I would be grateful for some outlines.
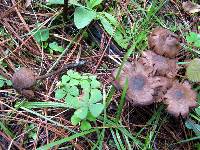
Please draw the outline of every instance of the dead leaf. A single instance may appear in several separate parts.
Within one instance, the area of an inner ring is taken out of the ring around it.
[[[197,4],[190,1],[186,1],[188,2],[183,2],[182,5],[183,9],[187,12],[192,13],[200,12],[200,5]]]

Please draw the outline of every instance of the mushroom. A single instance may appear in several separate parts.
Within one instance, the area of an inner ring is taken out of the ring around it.
[[[181,116],[186,117],[187,116],[189,112],[189,108],[198,106],[197,105],[196,98],[196,92],[191,89],[191,85],[187,82],[184,82],[183,84],[176,82],[174,82],[172,87],[168,90],[164,97],[165,98],[165,102],[168,106],[167,107],[167,111],[171,114],[177,117],[180,115],[183,115]]]
[[[126,62],[128,63],[125,63],[120,74],[119,79],[117,82],[116,80],[114,86],[115,86],[119,89],[123,89],[126,79],[128,80],[128,87],[126,95],[127,100],[128,100],[134,105],[148,105],[154,102],[153,96],[154,92],[154,89],[157,85],[157,83],[155,79],[151,77],[148,77],[148,73],[145,70],[142,64],[138,62],[134,62],[134,65],[131,65],[133,64]],[[119,69],[116,69],[112,74],[115,79]]]
[[[23,89],[27,89],[34,85],[34,84],[36,80],[36,78],[32,70],[28,68],[24,67],[21,68],[16,72],[13,74],[12,79],[14,89],[19,90],[17,91],[22,91]]]
[[[154,77],[154,75],[161,76],[165,76],[169,78],[173,78],[177,75],[178,69],[178,65],[176,64],[177,60],[175,59],[171,59],[158,55],[152,51],[148,50],[148,51],[143,52],[142,56],[139,60],[147,69]]]
[[[85,63],[85,61],[80,61],[77,63],[78,62],[67,64],[66,64],[62,67],[58,69],[55,71],[40,76],[34,75],[34,73],[31,69],[24,67],[20,68],[18,71],[13,74],[12,79],[11,79],[13,84],[13,88],[15,89],[22,94],[27,97],[30,97],[34,95],[33,91],[30,90],[30,89],[35,83],[38,80],[44,79],[56,74],[63,72],[61,71],[66,71],[68,69],[73,68],[84,65]]]
[[[149,36],[148,38],[148,42],[150,49],[151,49],[157,53],[157,54],[165,56],[170,58],[174,58],[178,53],[181,47],[180,46],[179,40],[177,35],[166,29],[158,27],[159,28],[155,28]]]

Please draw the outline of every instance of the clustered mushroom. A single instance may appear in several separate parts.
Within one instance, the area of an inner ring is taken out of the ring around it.
[[[189,114],[189,109],[197,106],[196,97],[196,92],[191,89],[191,85],[187,82],[179,83],[176,77],[178,70],[178,68],[176,56],[180,49],[180,45],[179,40],[177,35],[166,29],[162,28],[155,28],[151,33],[148,38],[149,50],[142,53],[142,55],[139,59],[132,62],[132,63],[128,62],[124,64],[118,80],[115,79],[119,70],[118,68],[114,70],[112,74],[114,78],[114,86],[118,89],[123,89],[126,79],[128,82],[128,87],[126,95],[126,99],[134,106],[138,105],[142,106],[151,104],[155,102],[164,102],[167,106],[167,112],[177,117],[180,115],[185,117]]]

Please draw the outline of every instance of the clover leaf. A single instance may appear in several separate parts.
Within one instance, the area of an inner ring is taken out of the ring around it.
[[[104,105],[99,102],[102,100],[103,96],[100,89],[101,85],[101,83],[97,80],[96,76],[89,74],[85,74],[81,75],[81,74],[72,70],[68,70],[66,74],[61,77],[61,81],[60,87],[56,90],[55,95],[56,99],[60,99],[64,98],[65,99],[65,103],[68,108],[72,108],[76,110],[71,118],[71,121],[73,125],[77,125],[80,121],[81,123],[80,129],[82,130],[86,130],[91,128],[91,124],[87,121],[95,121],[98,116],[100,115],[104,108]]]
[[[89,109],[91,113],[94,117],[98,117],[100,115],[104,108],[104,105],[100,103],[96,103],[98,104],[91,104],[89,107]]]
[[[89,101],[91,103],[95,103],[100,101],[101,99],[102,101],[102,96],[103,98],[101,91],[97,89],[91,89],[91,93]]]
[[[57,89],[55,92],[55,98],[57,99],[61,99],[65,97],[66,93],[67,92],[63,89]]]
[[[81,129],[83,131],[88,130],[92,128],[90,123],[87,121],[85,120],[81,122],[80,130]]]

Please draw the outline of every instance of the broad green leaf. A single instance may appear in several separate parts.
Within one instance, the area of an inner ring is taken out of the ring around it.
[[[193,81],[194,82],[199,82],[200,80],[200,59],[196,58],[191,61],[186,69],[186,74],[189,80]]]
[[[118,29],[116,29],[114,37],[114,39],[117,43],[118,45],[125,49],[126,49],[129,43],[129,39],[125,38],[122,34]]]
[[[89,102],[91,103],[95,103],[101,101],[103,97],[101,91],[97,89],[91,89],[90,97]]]
[[[96,80],[92,80],[90,83],[91,85],[91,88],[100,88],[101,84],[100,82],[95,79]]]
[[[76,115],[76,116],[83,120],[84,119],[87,117],[88,111],[88,107],[82,107],[78,109],[73,113]]]
[[[76,86],[72,86],[72,88],[71,86],[68,92],[73,96],[79,96],[79,90]]]
[[[67,83],[70,79],[71,78],[67,75],[63,75],[61,79],[62,80],[62,84],[67,84]]]
[[[72,125],[76,126],[81,120],[80,118],[75,115],[74,115],[71,117],[71,121]]]
[[[87,104],[87,103],[89,100],[89,92],[85,92],[85,94],[84,92],[81,98],[81,101],[83,101],[83,103]]]
[[[198,40],[194,42],[194,46],[198,47],[199,49],[200,47],[200,37]]]
[[[107,12],[103,12],[103,13],[109,21],[109,22],[115,26],[116,27],[120,26],[119,25],[119,23],[115,18],[115,17],[108,13]]]
[[[81,122],[80,130],[81,129],[83,131],[88,130],[92,128],[90,123],[88,121],[84,120]]]
[[[95,11],[86,9],[82,7],[78,7],[75,9],[74,16],[74,20],[75,24],[78,29],[84,28],[86,26],[94,19],[95,19],[96,15],[96,12]]]
[[[186,120],[185,124],[188,129],[192,129],[195,133],[198,137],[200,134],[200,125],[195,123],[195,122],[189,119],[187,120]]]
[[[108,32],[112,37],[113,35],[114,40],[116,41],[118,45],[125,49],[126,49],[129,43],[129,39],[125,38],[123,34],[122,35],[122,30],[119,25],[119,24],[115,18],[111,15],[107,13],[104,13],[104,15],[108,18],[106,18],[102,15],[99,16],[101,22],[103,26],[107,33]]]
[[[188,43],[190,43],[195,42],[197,38],[197,34],[194,32],[190,32],[190,34],[186,36],[186,39]]]
[[[0,88],[4,86],[4,80],[0,80]]]
[[[8,86],[12,86],[12,81],[10,80],[6,80],[6,83]]]
[[[66,92],[67,93],[68,93],[71,86],[67,83],[67,84],[64,85],[63,88]]]
[[[89,77],[86,75],[82,75],[81,78],[83,80],[87,80]]]
[[[80,79],[81,77],[81,76],[78,72],[74,72],[73,76],[71,77],[75,79]]]
[[[74,71],[70,69],[70,70],[67,71],[67,75],[71,77],[73,77],[74,73]]]
[[[55,92],[55,98],[57,99],[61,99],[65,97],[66,93],[66,91],[62,89],[57,89]]]
[[[58,4],[64,4],[64,0],[46,0],[47,4],[47,5]]]
[[[103,16],[99,16],[101,23],[106,31],[109,35],[113,36],[114,32],[114,29],[110,22]]]
[[[91,121],[95,121],[96,120],[96,116],[95,118],[91,113],[90,111],[87,116],[87,120]]]
[[[67,2],[71,5],[79,6],[83,7],[84,6],[79,3],[77,2],[80,0],[70,0]]]
[[[79,80],[73,79],[71,79],[68,84],[71,86],[74,86],[79,84]]]
[[[96,80],[97,76],[95,75],[89,75],[89,79],[94,80]]]
[[[195,107],[195,111],[200,117],[200,106],[196,108]]]
[[[89,110],[94,117],[98,117],[100,115],[104,108],[104,105],[100,103],[96,103],[98,104],[92,104],[89,106]]]
[[[75,97],[69,94],[68,93],[65,99],[65,102],[67,106],[67,107],[76,109],[80,107],[80,103],[78,99],[78,97]]]
[[[64,51],[64,49],[61,45],[60,47],[57,42],[53,42],[49,44],[49,46],[53,51],[62,52]]]
[[[83,80],[81,81],[80,82],[81,88],[82,88],[84,93],[91,91],[90,90],[90,84],[88,80]]]
[[[91,8],[91,9],[96,6],[100,4],[102,4],[100,3],[104,0],[91,0],[87,1],[87,7]]]
[[[3,80],[7,80],[2,76],[0,74],[0,81],[2,79]]]
[[[49,30],[47,29],[42,29],[38,30],[34,35],[34,37],[38,43],[39,42],[47,41],[49,37]]]

